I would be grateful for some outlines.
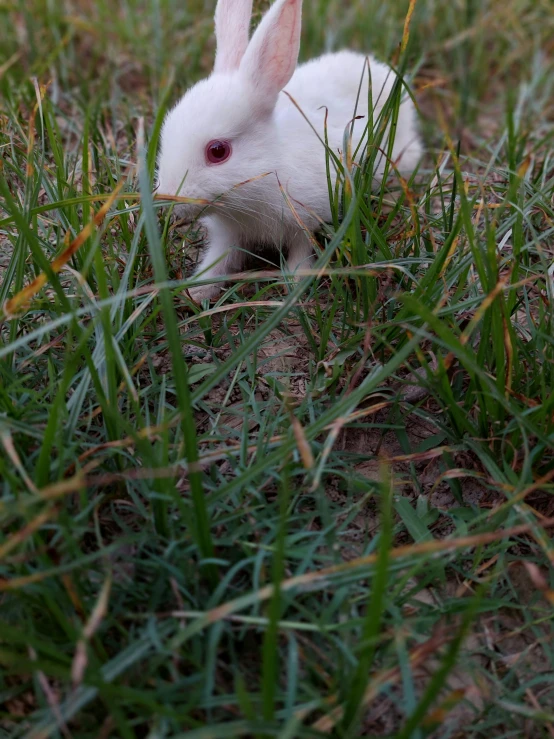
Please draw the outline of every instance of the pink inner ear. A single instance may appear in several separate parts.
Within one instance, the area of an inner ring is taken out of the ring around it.
[[[269,68],[274,67],[272,76],[275,83],[281,88],[285,86],[289,80],[296,66],[298,53],[293,57],[295,45],[296,23],[296,15],[297,3],[293,0],[289,0],[288,5],[295,11],[291,18],[291,13],[283,13],[279,31],[279,41],[275,50],[273,58],[269,60]]]

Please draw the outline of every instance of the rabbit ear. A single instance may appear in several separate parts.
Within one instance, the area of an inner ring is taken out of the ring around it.
[[[219,0],[215,12],[215,29],[217,45],[217,51],[214,72],[219,73],[231,72],[238,69],[248,45],[250,20],[252,9],[252,0]]]
[[[252,38],[241,63],[240,70],[255,87],[258,100],[265,108],[272,109],[276,103],[278,94],[290,80],[296,68],[300,44],[302,0],[276,0],[259,25]]]

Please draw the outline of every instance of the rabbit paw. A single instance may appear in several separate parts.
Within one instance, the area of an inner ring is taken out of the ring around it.
[[[200,285],[195,287],[188,288],[187,292],[191,299],[200,305],[204,300],[208,300],[212,301],[220,295],[222,286],[219,284],[208,284],[204,285]]]

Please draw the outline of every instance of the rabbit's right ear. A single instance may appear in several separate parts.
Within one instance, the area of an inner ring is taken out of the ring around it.
[[[252,10],[252,0],[218,0],[215,15],[215,29],[217,45],[216,60],[213,72],[220,73],[232,72],[238,68],[248,45],[250,21]]]

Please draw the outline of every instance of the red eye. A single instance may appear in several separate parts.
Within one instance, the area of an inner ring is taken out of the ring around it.
[[[227,160],[231,154],[231,146],[229,142],[220,140],[213,140],[206,146],[206,157],[208,161],[213,164],[220,164]]]

